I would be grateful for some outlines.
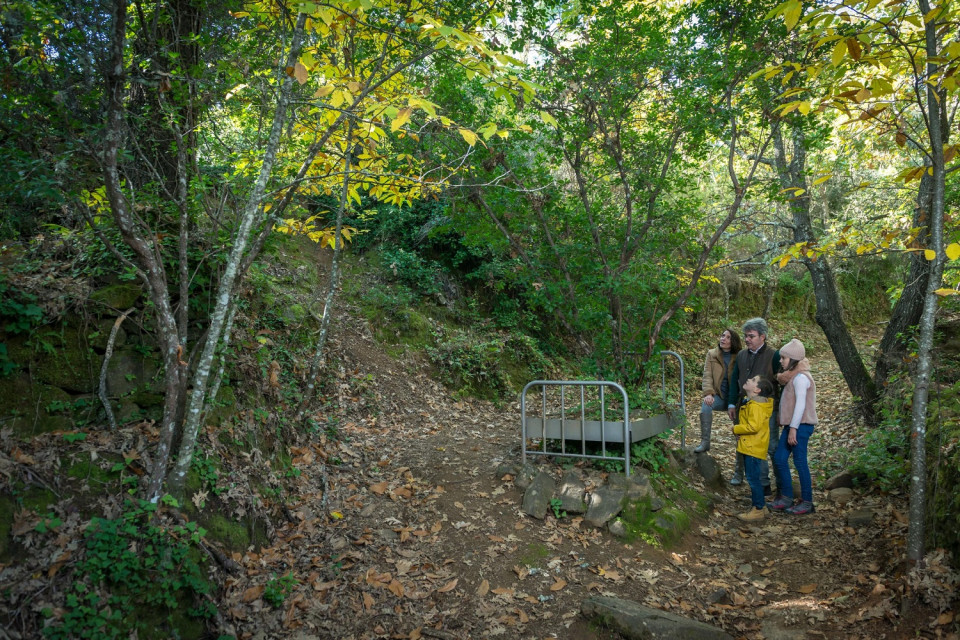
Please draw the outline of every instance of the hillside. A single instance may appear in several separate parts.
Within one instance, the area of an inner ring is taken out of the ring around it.
[[[956,576],[936,551],[926,572],[912,577],[904,574],[905,495],[858,488],[847,503],[832,502],[822,488],[828,468],[864,435],[852,418],[849,396],[823,340],[813,327],[790,327],[808,339],[821,394],[821,422],[812,447],[817,513],[804,518],[774,517],[747,527],[734,516],[746,508],[747,488],[710,488],[678,452],[670,468],[713,507],[704,512],[687,502],[692,521],[683,538],[672,544],[625,541],[586,524],[581,516],[549,513],[542,521],[522,513],[522,494],[504,464],[519,463],[519,404],[513,401],[495,403],[461,396],[435,380],[436,370],[418,350],[378,342],[355,297],[345,294],[335,322],[321,402],[305,431],[286,421],[290,407],[268,361],[248,352],[237,368],[248,377],[234,382],[240,401],[207,427],[183,510],[161,506],[159,523],[184,541],[194,521],[206,529],[205,554],[193,565],[211,577],[201,601],[209,602],[205,623],[173,611],[154,623],[160,638],[175,628],[185,637],[290,638],[616,638],[579,615],[581,603],[592,594],[613,595],[719,626],[737,638],[867,637],[948,637],[953,623]],[[126,586],[145,589],[128,574],[94,582],[90,559],[100,550],[115,566],[133,572],[136,563],[122,549],[151,558],[151,539],[102,536],[104,525],[91,526],[90,517],[137,519],[136,512],[122,506],[126,488],[137,484],[157,433],[153,420],[129,421],[113,433],[99,424],[22,439],[3,428],[0,470],[12,492],[4,496],[5,525],[0,587],[6,598],[6,637],[39,637],[42,621],[79,637],[112,611],[133,611],[112,600]],[[713,455],[728,478],[733,463],[728,421],[718,417]],[[603,483],[608,473],[582,464],[574,466],[591,488]],[[700,357],[693,351],[687,357],[688,394],[695,396]],[[64,605],[91,587],[100,596],[87,611]],[[271,341],[266,347],[289,348],[290,331],[255,332]],[[164,585],[160,592],[184,603],[184,585]],[[238,330],[237,343],[249,341],[257,321]],[[563,468],[546,460],[538,468],[558,477]],[[688,397],[687,416],[695,424],[697,403]],[[298,295],[296,289],[276,290],[276,299]],[[673,432],[668,447],[680,449],[679,433]],[[654,477],[656,491],[673,491]],[[250,319],[269,308],[252,306]]]

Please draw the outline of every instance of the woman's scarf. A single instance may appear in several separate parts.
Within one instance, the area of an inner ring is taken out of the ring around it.
[[[776,377],[781,386],[785,386],[791,382],[796,375],[803,372],[810,372],[810,363],[808,359],[804,358],[791,370],[778,373]]]

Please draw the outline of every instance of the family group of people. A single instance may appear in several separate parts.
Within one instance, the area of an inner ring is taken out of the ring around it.
[[[811,476],[807,459],[807,446],[816,424],[816,389],[803,343],[794,338],[776,351],[767,343],[768,325],[763,318],[752,318],[742,325],[743,343],[735,329],[727,328],[721,334],[717,347],[708,351],[703,374],[703,401],[700,413],[701,443],[693,450],[699,454],[710,450],[713,412],[725,410],[734,424],[733,432],[737,437],[735,472],[729,483],[739,485],[746,480],[750,487],[752,508],[737,517],[746,521],[762,520],[767,510],[795,515],[814,513]],[[789,462],[791,455],[798,475],[801,491],[800,499],[795,501]],[[771,489],[768,458],[773,461],[774,485]],[[766,504],[766,496],[773,500]]]

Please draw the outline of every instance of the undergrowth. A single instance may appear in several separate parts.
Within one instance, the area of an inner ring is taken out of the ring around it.
[[[203,628],[202,620],[214,614],[213,606],[201,598],[210,591],[195,550],[205,532],[194,523],[162,527],[154,521],[157,505],[144,501],[128,501],[122,513],[117,518],[93,518],[85,531],[82,556],[76,564],[61,615],[48,609],[43,612],[50,619],[43,631],[43,637],[56,640],[74,638],[127,638],[134,629],[140,637],[167,637],[184,635],[184,627],[191,623]]]

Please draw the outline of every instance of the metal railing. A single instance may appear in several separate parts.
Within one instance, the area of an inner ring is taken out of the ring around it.
[[[546,455],[624,461],[625,476],[630,476],[630,460],[629,451],[631,440],[630,434],[629,405],[626,390],[617,383],[609,381],[559,381],[537,380],[526,384],[521,395],[522,463],[526,462],[526,455]],[[606,421],[606,400],[605,391],[608,386],[619,392],[622,398],[623,420],[618,422]],[[565,387],[580,387],[580,421],[567,419]],[[588,387],[598,387],[600,414],[600,421],[588,421],[586,417],[586,395],[584,390]],[[529,389],[541,386],[541,420],[531,419],[527,417],[527,396]],[[558,387],[560,392],[560,419],[547,419],[547,391],[548,387]],[[609,454],[606,442],[614,442],[618,440],[623,443],[623,455]],[[601,454],[587,454],[586,441],[598,441],[601,446]],[[567,451],[567,439],[571,440],[580,439],[580,453]],[[528,439],[540,437],[540,450],[528,449]],[[548,439],[560,439],[560,450],[547,450]],[[527,426],[532,423],[539,425],[539,435],[530,433]],[[618,438],[608,438],[616,428],[621,430]]]
[[[630,476],[630,447],[633,442],[652,437],[680,423],[681,446],[685,446],[685,413],[684,366],[683,359],[675,351],[661,351],[661,381],[663,405],[668,413],[650,417],[631,424],[629,401],[626,391],[620,384],[610,381],[575,381],[535,380],[524,386],[521,396],[522,463],[526,462],[527,455],[557,456],[622,461],[626,476]],[[677,359],[680,371],[679,399],[674,402],[667,402],[666,360],[671,356]],[[607,420],[607,388],[617,391],[622,399],[622,420]],[[537,386],[541,387],[541,418],[528,417],[528,391]],[[579,388],[579,419],[567,417],[566,394],[567,387]],[[600,420],[587,419],[587,393],[588,388],[597,388]],[[559,418],[548,418],[547,392],[554,387],[560,391],[559,408],[554,405],[550,409],[559,410]],[[600,443],[600,453],[587,453],[587,441]],[[623,455],[609,451],[607,444],[623,444]],[[568,441],[579,442],[579,452],[568,450]],[[559,448],[548,448],[548,440],[559,440]],[[530,440],[540,439],[536,448],[527,448]]]

